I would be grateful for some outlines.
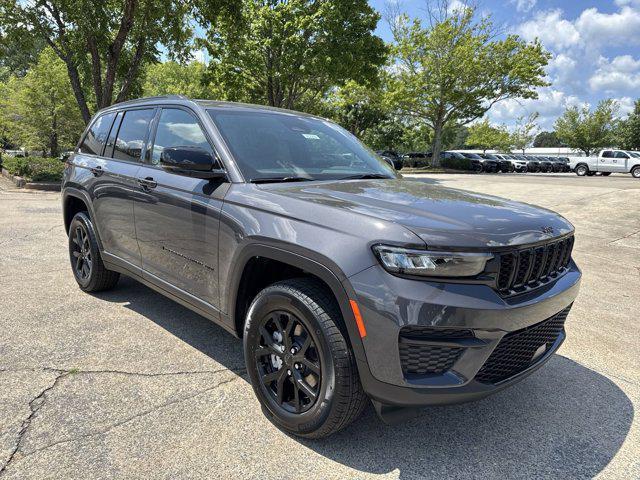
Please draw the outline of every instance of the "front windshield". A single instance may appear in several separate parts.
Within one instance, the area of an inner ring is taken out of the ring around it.
[[[396,178],[396,174],[387,163],[366,147],[347,131],[335,124],[321,119],[288,113],[217,108],[207,110],[232,153],[243,175],[247,181],[299,179],[310,180],[330,180],[371,176],[385,178]]]
[[[636,158],[640,158],[640,153],[636,152],[628,151],[627,153],[633,157]]]
[[[465,152],[464,151],[463,155],[468,158],[473,159],[478,159],[482,160],[482,156],[481,158],[478,154]]]

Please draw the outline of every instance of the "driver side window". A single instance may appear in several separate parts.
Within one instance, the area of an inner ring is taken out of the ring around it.
[[[196,118],[191,114],[181,109],[169,108],[164,108],[161,113],[154,141],[151,159],[151,164],[158,165],[160,162],[160,157],[164,148],[173,147],[199,147],[213,154],[213,151],[204,134]]]

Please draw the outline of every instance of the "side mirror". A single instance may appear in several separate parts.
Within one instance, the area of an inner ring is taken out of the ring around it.
[[[184,146],[178,147],[170,147],[163,149],[160,158],[160,164],[166,170],[174,174],[203,179],[226,178],[226,172],[222,169],[213,168],[218,166],[215,158],[210,152],[200,147]]]

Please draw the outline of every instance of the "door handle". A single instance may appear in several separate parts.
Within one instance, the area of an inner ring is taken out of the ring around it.
[[[138,179],[137,181],[140,186],[144,189],[152,189],[156,187],[157,186],[157,182],[152,178],[154,177],[146,177],[143,179]]]
[[[91,167],[90,170],[93,175],[97,177],[97,176],[101,176],[104,172],[103,168],[101,166],[97,166],[95,167]]]

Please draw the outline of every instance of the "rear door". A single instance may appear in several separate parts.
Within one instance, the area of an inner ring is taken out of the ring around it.
[[[209,150],[215,155],[214,150],[197,115],[188,108],[172,106],[160,109],[154,123],[154,132],[144,164],[138,173],[140,184],[135,203],[135,217],[138,242],[142,257],[143,273],[149,280],[166,288],[174,287],[178,289],[176,293],[192,303],[194,297],[215,308],[219,306],[218,283],[218,231],[223,198],[229,184],[221,180],[204,180],[175,174],[160,168],[160,157],[162,150],[167,147],[196,146]]]
[[[123,112],[112,111],[99,115],[91,125],[82,141],[73,161],[76,166],[85,169],[84,184],[92,200],[94,225],[98,232],[106,256],[112,255],[140,266],[140,259],[135,238],[132,193],[132,185],[125,180],[127,169],[111,161],[108,139],[116,134]],[[139,167],[136,165],[131,174]]]
[[[141,158],[148,133],[150,123],[154,115],[154,108],[140,108],[118,112],[109,134],[98,172],[94,172],[95,178],[93,200],[95,213],[100,225],[100,233],[106,257],[110,260],[135,271],[141,267],[141,260],[136,237],[133,207],[137,184],[137,173],[141,165]]]
[[[604,150],[600,156],[597,163],[597,170],[603,172],[611,172],[615,171],[615,152],[611,150]]]

